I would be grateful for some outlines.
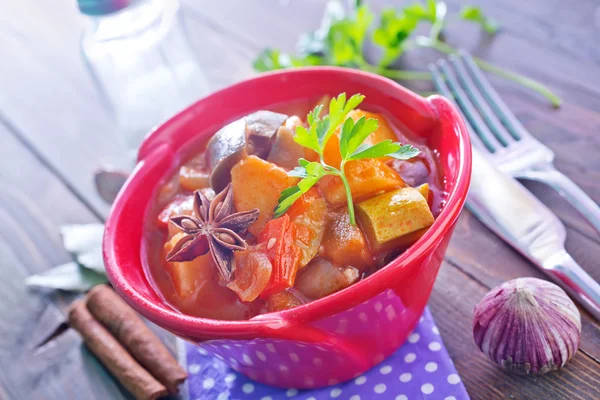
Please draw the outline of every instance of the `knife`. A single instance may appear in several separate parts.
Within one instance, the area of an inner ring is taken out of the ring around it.
[[[537,266],[593,315],[600,322],[600,285],[580,267],[564,248],[566,230],[558,218],[540,201],[515,179],[501,172],[474,147],[472,153],[473,164],[471,184],[466,204],[468,209],[491,230]]]

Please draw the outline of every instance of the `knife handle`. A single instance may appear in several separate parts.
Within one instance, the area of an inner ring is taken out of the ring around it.
[[[596,320],[600,321],[600,285],[563,249],[547,259],[543,264],[544,268],[554,281],[562,287],[591,314],[593,315]]]

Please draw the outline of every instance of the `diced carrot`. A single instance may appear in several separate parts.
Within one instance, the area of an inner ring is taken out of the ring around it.
[[[352,193],[352,197],[355,202],[364,199],[369,198],[381,193],[394,189],[405,186],[404,182],[396,172],[382,161],[377,159],[367,159],[348,162],[345,167],[345,173]],[[318,186],[324,195],[328,203],[336,206],[341,205],[346,203],[346,192],[342,180],[338,177],[329,175],[324,177],[318,182]]]
[[[351,266],[361,270],[373,264],[374,260],[362,231],[357,225],[351,225],[347,209],[342,209],[331,213],[328,219],[324,236],[321,256],[332,262],[335,266]]]
[[[299,268],[305,267],[318,252],[324,234],[327,205],[317,188],[313,188],[298,199],[290,208],[287,212],[292,222],[296,227],[297,236],[296,243],[300,250],[301,256]]]
[[[234,279],[226,286],[230,289],[237,293],[240,299],[245,302],[252,302],[262,293],[269,283],[272,273],[272,265],[263,248],[254,246],[242,251],[238,251],[234,252],[235,267],[234,274]]]
[[[257,221],[248,228],[249,232],[256,236],[260,233],[267,222],[273,217],[273,213],[282,191],[297,184],[299,179],[288,176],[286,170],[271,163],[254,156],[249,156],[236,164],[231,171],[234,203],[237,211],[247,211],[255,208],[259,209],[260,213]]]
[[[289,216],[285,213],[282,217],[269,221],[264,228],[259,237],[259,243],[266,245],[266,252],[273,267],[273,271],[271,280],[268,286],[263,292],[261,297],[265,298],[272,294],[280,292],[285,289],[293,287],[300,259],[300,251],[296,244],[296,226],[292,224]]]

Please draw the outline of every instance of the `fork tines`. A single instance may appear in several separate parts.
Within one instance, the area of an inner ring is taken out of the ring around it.
[[[440,60],[435,64],[430,64],[429,68],[433,76],[433,80],[438,92],[450,99],[462,110],[471,131],[473,144],[481,149],[487,149],[491,154],[529,135],[489,83],[473,59],[465,51],[461,51],[456,55],[450,55],[448,61]]]

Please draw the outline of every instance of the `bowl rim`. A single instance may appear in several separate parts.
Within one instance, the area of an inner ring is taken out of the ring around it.
[[[296,325],[306,321],[316,320],[349,309],[386,290],[385,282],[405,266],[415,265],[415,261],[429,253],[429,249],[442,240],[444,235],[449,234],[463,207],[470,182],[471,164],[471,150],[468,131],[460,114],[449,100],[437,95],[424,98],[409,90],[392,80],[369,72],[339,67],[305,67],[297,69],[290,69],[267,72],[234,84],[206,96],[161,124],[152,133],[158,133],[163,130],[169,130],[168,125],[173,121],[183,117],[189,109],[202,102],[207,102],[229,91],[238,91],[250,83],[257,83],[263,80],[286,75],[305,74],[328,72],[347,75],[347,78],[363,79],[375,82],[416,102],[433,109],[439,120],[440,107],[444,108],[451,114],[448,118],[458,132],[459,153],[458,162],[458,177],[454,186],[447,195],[444,207],[429,230],[416,242],[392,261],[371,275],[337,292],[294,308],[287,310],[258,315],[248,320],[221,320],[191,316],[182,313],[165,304],[148,299],[137,289],[130,284],[112,256],[116,249],[110,238],[114,235],[114,224],[110,223],[117,204],[128,200],[118,196],[108,218],[103,240],[103,253],[108,277],[116,291],[145,317],[167,329],[178,331],[184,326],[187,332],[196,331],[217,336],[217,334],[243,336],[267,336],[268,331],[275,336],[283,326]],[[144,158],[148,152],[143,143],[140,152],[141,163],[135,168],[132,178],[142,170],[151,168],[152,160]],[[151,290],[156,290],[150,282]]]

